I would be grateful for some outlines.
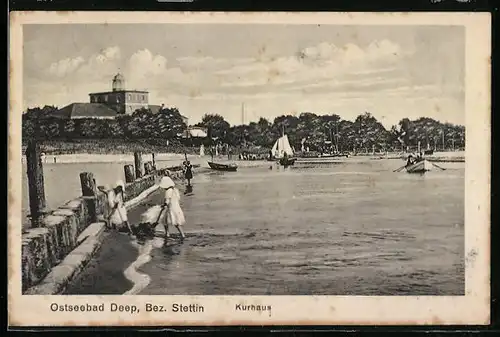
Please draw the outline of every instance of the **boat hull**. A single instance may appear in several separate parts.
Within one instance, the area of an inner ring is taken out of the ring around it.
[[[295,164],[296,158],[282,158],[280,159],[279,160],[279,164],[285,166],[291,166]]]
[[[226,164],[220,164],[212,162],[208,162],[209,167],[214,170],[221,171],[233,172],[237,171],[237,166],[233,164],[234,165]]]
[[[424,173],[432,170],[432,163],[426,160],[424,160],[406,167],[406,171],[409,173]]]

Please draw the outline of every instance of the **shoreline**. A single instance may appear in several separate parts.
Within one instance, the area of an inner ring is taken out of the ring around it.
[[[49,164],[58,164],[63,163],[67,164],[76,163],[129,163],[134,161],[134,157],[133,153],[123,154],[119,153],[111,154],[74,153],[76,154],[50,154],[42,155],[42,162]],[[454,152],[437,152],[432,155],[425,156],[429,161],[440,162],[465,162],[465,151],[458,151]],[[352,155],[348,158],[368,159],[370,160],[393,159],[404,159],[406,154],[396,153],[391,153],[387,154],[364,154]],[[163,153],[155,153],[155,161],[182,161],[185,155],[180,153],[165,152]],[[339,161],[345,159],[345,157],[299,157],[299,159],[317,161],[331,161],[329,160]],[[198,154],[186,154],[189,159],[206,159],[211,157],[207,155],[202,157]],[[143,160],[147,161],[152,160],[152,153],[143,153]],[[251,162],[260,160],[239,160],[234,154],[232,161],[239,162]],[[26,156],[22,153],[22,163],[26,163]],[[227,158],[224,156],[220,155],[215,158]]]
[[[49,164],[58,164],[63,163],[67,164],[76,163],[127,163],[134,162],[134,153],[124,154],[100,154],[78,153],[76,154],[59,154],[55,155],[51,154],[42,155],[42,162]],[[184,159],[184,154],[174,153],[155,153],[155,161],[176,161]],[[143,160],[148,161],[152,160],[152,153],[142,153]],[[187,158],[195,158],[199,155],[187,154]],[[23,153],[22,158],[22,163],[26,163],[26,157]]]

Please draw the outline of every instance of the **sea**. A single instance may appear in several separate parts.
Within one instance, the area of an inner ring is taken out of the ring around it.
[[[405,163],[398,160],[353,157],[329,162],[310,160],[284,168],[268,162],[242,162],[237,172],[216,172],[194,176],[192,193],[184,194],[184,185],[180,185],[182,196],[181,204],[186,215],[186,241],[182,244],[157,247],[151,252],[152,260],[137,270],[150,276],[150,282],[140,294],[205,295],[464,295],[464,163],[438,163],[447,170],[436,169],[423,175],[392,172]],[[91,171],[100,179],[112,182],[123,169],[123,163],[67,164],[45,165],[47,199],[50,205],[59,205],[79,187],[78,171]],[[28,198],[23,190],[23,200]]]
[[[195,177],[193,192],[183,196],[182,203],[187,219],[187,239],[183,244],[157,247],[152,253],[152,260],[137,270],[150,276],[151,281],[140,294],[208,295],[464,295],[464,164],[446,163],[446,171],[436,170],[423,176],[404,173],[393,173],[400,161],[371,160],[362,162],[347,161],[335,164],[301,164],[285,169],[270,165],[242,168],[238,172],[205,175]]]

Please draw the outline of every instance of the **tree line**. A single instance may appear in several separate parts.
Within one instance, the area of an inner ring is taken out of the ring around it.
[[[243,147],[247,148],[251,147],[270,148],[282,134],[286,133],[292,146],[297,150],[308,148],[312,151],[322,151],[333,145],[339,151],[402,151],[408,148],[415,149],[419,143],[422,148],[443,149],[459,149],[465,147],[465,127],[438,121],[424,116],[413,121],[405,118],[388,130],[372,115],[368,112],[361,114],[353,121],[345,120],[336,114],[319,115],[311,112],[303,112],[299,116],[287,115],[278,116],[272,121],[262,118],[249,124],[232,126],[218,113],[208,113],[203,116],[202,121],[194,126],[206,128],[209,136],[205,139],[196,139],[197,144],[213,145],[214,143],[225,144],[236,148]],[[57,108],[53,106],[44,107],[28,109],[23,115],[22,131],[23,141],[32,138],[44,140],[60,140],[69,141],[83,139],[121,139],[129,141],[140,140],[157,143],[172,141],[183,142],[193,146],[195,140],[180,137],[188,127],[184,122],[179,110],[175,108],[164,108],[155,113],[148,109],[140,109],[129,115],[121,115],[113,119],[64,119],[52,117]]]

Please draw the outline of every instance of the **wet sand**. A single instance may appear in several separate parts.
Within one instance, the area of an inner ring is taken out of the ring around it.
[[[86,295],[90,294],[97,295],[110,295],[123,294],[131,289],[135,285],[125,276],[124,272],[138,257],[139,253],[138,246],[127,234],[113,231],[106,232],[101,246],[95,256],[78,276],[69,284],[64,293],[65,294]],[[131,224],[137,224],[142,213],[146,208],[151,206],[149,202],[152,196],[159,193],[155,191],[151,196],[128,212],[129,220]]]
[[[115,295],[122,294],[133,287],[133,283],[126,278],[123,272],[137,257],[138,251],[131,243],[131,239],[125,234],[114,232],[106,232],[100,248],[96,255],[78,276],[69,285],[63,294],[86,295]]]

